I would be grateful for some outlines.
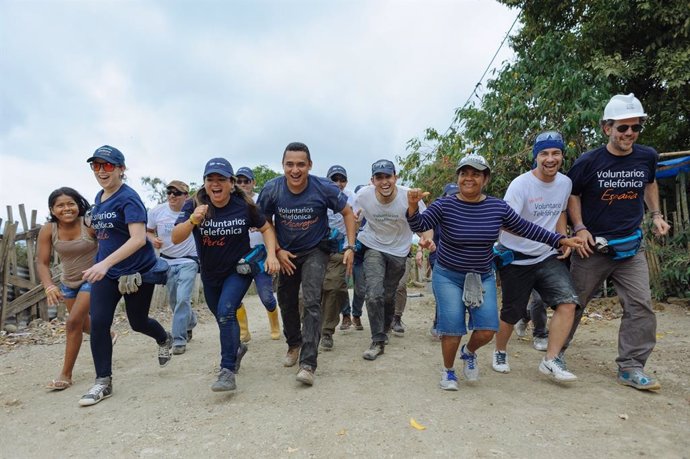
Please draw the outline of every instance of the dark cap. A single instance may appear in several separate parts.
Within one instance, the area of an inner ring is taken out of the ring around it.
[[[445,185],[443,195],[446,196],[450,196],[458,193],[459,191],[458,185],[454,183],[449,183]]]
[[[174,188],[175,189],[182,192],[187,193],[189,192],[189,186],[185,183],[181,181],[177,180],[173,180],[166,185],[166,189]]]
[[[203,177],[205,177],[211,174],[215,173],[225,177],[230,178],[234,176],[233,168],[229,162],[224,158],[214,158],[209,160],[206,164]]]
[[[381,173],[391,175],[395,175],[396,172],[394,164],[388,160],[382,159],[377,161],[372,164],[372,176],[378,173]]]
[[[237,171],[235,175],[238,176],[243,176],[247,178],[252,181],[256,180],[255,179],[253,172],[249,167],[240,167]]]
[[[333,176],[339,174],[343,176],[347,179],[347,173],[344,167],[343,167],[339,165],[332,165],[328,170],[327,174],[327,178],[332,179]]]
[[[125,158],[123,154],[116,148],[106,145],[104,145],[96,150],[93,154],[86,162],[91,162],[97,159],[101,159],[117,166],[121,166],[125,164]]]
[[[488,170],[490,173],[490,168],[487,161],[483,156],[474,153],[470,153],[459,160],[456,170],[456,175],[462,167],[468,166],[480,171]]]

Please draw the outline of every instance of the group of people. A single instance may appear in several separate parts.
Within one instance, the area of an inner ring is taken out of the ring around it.
[[[540,371],[561,383],[578,379],[567,367],[564,356],[587,303],[603,280],[612,278],[624,309],[619,335],[618,382],[640,389],[657,390],[661,385],[643,370],[655,343],[655,322],[640,228],[646,203],[658,235],[670,229],[660,212],[658,188],[654,180],[657,152],[635,143],[647,116],[633,94],[614,96],[606,107],[601,125],[608,144],[580,156],[566,176],[560,172],[566,143],[558,131],[545,131],[534,140],[534,167],[512,181],[503,200],[483,193],[492,173],[489,163],[480,155],[468,154],[458,162],[456,183],[447,185],[443,196],[426,206],[423,200],[430,193],[398,184],[394,162],[382,158],[371,165],[371,183],[352,193],[347,190],[347,171],[340,165],[331,166],[325,178],[310,174],[313,165],[309,148],[301,142],[289,143],[282,154],[283,175],[266,182],[257,197],[253,172],[245,166],[235,171],[226,158],[213,158],[205,164],[202,187],[190,198],[188,185],[178,179],[167,184],[167,202],[148,212],[136,192],[124,183],[125,157],[116,147],[102,146],[87,160],[101,188],[93,206],[72,188],[59,188],[49,196],[50,220],[39,232],[38,271],[50,304],[64,299],[69,311],[65,360],[60,376],[48,385],[56,391],[69,387],[83,332],[89,332],[97,380],[78,403],[91,406],[112,395],[112,351],[117,335],[110,332],[117,303],[123,296],[130,327],[157,340],[159,365],[165,366],[173,355],[184,354],[197,320],[189,302],[196,275],[200,271],[206,302],[219,327],[220,369],[212,391],[233,391],[249,337],[242,300],[253,280],[268,314],[272,339],[280,338],[279,309],[287,345],[284,366],[298,365],[297,382],[314,385],[319,349],[332,350],[334,332],[342,313],[341,329],[361,328],[362,304],[365,300],[372,341],[361,357],[372,362],[384,353],[390,331],[404,333],[401,317],[404,301],[396,307],[396,294],[403,285],[414,232],[420,236],[419,245],[433,255],[432,286],[437,305],[433,331],[440,336],[443,366],[440,387],[445,390],[459,389],[454,363],[459,351],[465,380],[478,381],[477,351],[496,338],[491,368],[500,373],[509,373],[507,345],[514,327],[523,317],[533,290],[554,310]],[[167,283],[173,317],[171,334],[148,314],[155,283]],[[50,250],[58,252],[64,267],[60,287],[54,285],[50,270]],[[350,304],[346,279],[355,272],[355,297]],[[497,303],[496,272],[501,280],[502,306]],[[277,301],[273,294],[272,276],[277,275]],[[461,338],[470,331],[469,340],[461,346]]]

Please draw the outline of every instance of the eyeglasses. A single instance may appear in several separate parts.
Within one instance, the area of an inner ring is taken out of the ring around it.
[[[169,196],[172,195],[176,197],[178,197],[185,194],[187,194],[183,192],[178,190],[167,190],[166,194]]]
[[[93,171],[96,172],[100,171],[102,169],[106,172],[110,172],[114,171],[117,166],[111,163],[107,162],[95,162],[95,161],[90,163],[90,166]]]
[[[615,127],[616,130],[620,133],[625,133],[629,130],[627,129],[632,129],[633,132],[636,133],[640,132],[643,128],[643,124],[635,124],[631,125],[623,124]]]
[[[240,185],[247,184],[251,183],[251,180],[247,179],[239,179],[239,177],[236,181],[236,183]]]
[[[346,183],[347,181],[348,180],[344,177],[340,176],[335,176],[330,179],[334,182],[339,182]]]
[[[564,140],[561,134],[557,131],[547,131],[541,133],[536,137],[535,142],[535,143],[547,141],[552,140],[557,141],[564,142]]]

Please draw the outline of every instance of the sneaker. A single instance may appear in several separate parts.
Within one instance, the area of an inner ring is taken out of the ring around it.
[[[628,370],[619,369],[617,379],[618,383],[641,390],[661,390],[661,385],[655,379],[645,374],[642,369],[637,368],[627,369]]]
[[[363,325],[362,324],[361,319],[362,318],[353,316],[352,318],[352,322],[356,330],[360,331],[364,329]]]
[[[225,368],[221,368],[216,382],[212,384],[211,389],[214,392],[218,392],[231,391],[236,389],[235,374],[229,369]]]
[[[298,346],[294,347],[290,347],[287,352],[284,361],[283,365],[286,367],[291,367],[293,366],[297,363],[298,357],[299,359],[300,347]]]
[[[400,316],[395,316],[391,327],[393,334],[397,336],[404,336],[405,330],[405,326],[403,322],[402,321]]]
[[[384,350],[385,344],[378,342],[372,342],[369,348],[363,354],[363,358],[367,360],[375,360],[378,356],[383,354]]]
[[[323,351],[330,351],[333,349],[334,345],[333,338],[331,335],[325,335],[327,334],[323,335],[320,341],[320,346]]]
[[[544,352],[547,350],[548,342],[548,338],[533,337],[533,346],[535,350]]]
[[[296,380],[306,385],[312,386],[314,383],[314,370],[310,366],[306,365],[302,365],[296,376]]]
[[[577,377],[572,373],[568,371],[565,362],[558,357],[548,360],[543,358],[539,366],[540,372],[559,382],[572,382],[577,380]]]
[[[102,400],[111,396],[112,394],[112,382],[111,377],[107,377],[103,378],[96,378],[95,383],[86,394],[82,396],[78,403],[81,406],[88,406],[96,404]]]
[[[162,368],[167,365],[171,359],[172,355],[171,356],[171,351],[173,340],[172,335],[166,331],[167,337],[166,341],[162,344],[159,344],[158,357],[159,364]]]
[[[248,346],[244,343],[240,343],[240,345],[238,348],[236,356],[235,373],[238,373],[240,369],[241,362],[248,350]]]
[[[186,345],[176,345],[172,347],[172,354],[175,355],[180,355],[185,353],[186,351]]]
[[[494,351],[493,356],[492,367],[494,371],[501,373],[510,373],[510,367],[507,360],[507,353],[504,351]]]
[[[343,318],[340,326],[339,329],[344,331],[350,329],[352,325],[352,321],[350,316],[348,315],[343,315]]]
[[[466,345],[463,345],[461,349],[461,354],[460,358],[464,361],[463,374],[468,381],[479,381],[479,372],[476,357],[476,353],[470,353],[466,352]]]
[[[444,369],[442,372],[442,378],[439,384],[440,388],[444,390],[453,391],[457,391],[458,389],[457,377],[453,369],[448,370]]]
[[[521,319],[515,324],[514,329],[515,332],[518,337],[522,337],[526,336],[527,332],[527,322],[523,319]]]

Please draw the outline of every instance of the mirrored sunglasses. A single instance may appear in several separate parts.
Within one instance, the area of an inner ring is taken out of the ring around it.
[[[102,169],[106,172],[110,172],[114,171],[117,166],[111,163],[107,162],[96,162],[94,161],[90,163],[90,167],[94,172],[98,172]]]
[[[552,140],[559,141],[564,143],[564,140],[562,135],[557,131],[547,131],[539,134],[536,138],[535,143],[547,141]]]

